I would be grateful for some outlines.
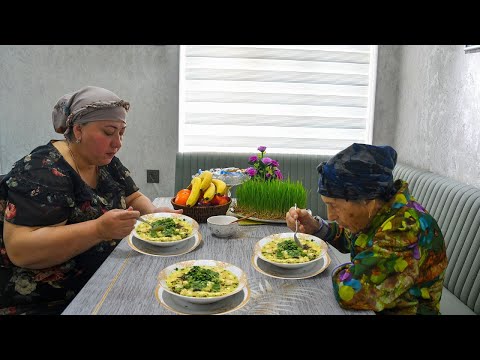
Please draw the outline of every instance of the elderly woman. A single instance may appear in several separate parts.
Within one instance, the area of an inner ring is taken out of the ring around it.
[[[351,252],[351,262],[338,266],[332,273],[333,287],[336,298],[341,306],[348,309],[371,310],[381,314],[440,314],[439,306],[447,260],[443,236],[435,220],[410,194],[407,183],[401,180],[393,181],[392,171],[396,163],[397,153],[389,146],[377,146],[355,143],[316,168],[320,174],[318,191],[327,207],[328,221],[312,216],[304,209],[290,209],[286,216],[287,225],[293,230],[297,218],[299,222],[299,231],[320,237],[344,253]]]
[[[115,155],[121,147],[126,127],[126,116],[130,105],[108,89],[88,86],[61,97],[53,109],[52,118],[55,131],[64,135],[66,140],[52,141],[37,148],[14,164],[13,168],[0,183],[0,314],[60,314],[112,251],[120,240],[131,232],[138,217],[143,214],[161,211],[174,211],[167,208],[155,208],[149,199],[139,191],[129,172]]]

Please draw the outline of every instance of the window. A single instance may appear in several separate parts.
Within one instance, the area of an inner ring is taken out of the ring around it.
[[[207,151],[226,152],[249,152],[261,145],[267,146],[270,153],[334,154],[354,142],[371,143],[372,135],[377,46],[368,45],[257,45],[186,45],[180,47],[180,91],[179,152]]]

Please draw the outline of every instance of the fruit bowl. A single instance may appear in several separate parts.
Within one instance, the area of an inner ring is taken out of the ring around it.
[[[183,209],[183,214],[194,219],[200,223],[206,223],[208,218],[212,216],[219,215],[225,215],[227,212],[231,204],[231,197],[226,204],[221,205],[201,206],[197,206],[189,207],[182,205],[177,204],[174,202],[175,198],[171,198],[171,204],[175,210]]]

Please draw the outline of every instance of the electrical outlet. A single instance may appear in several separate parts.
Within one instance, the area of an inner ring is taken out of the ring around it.
[[[159,183],[159,170],[147,170],[147,183]]]

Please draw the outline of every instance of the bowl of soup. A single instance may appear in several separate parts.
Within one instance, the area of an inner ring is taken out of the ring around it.
[[[246,274],[243,270],[236,266],[225,262],[213,260],[188,260],[171,265],[165,268],[159,273],[158,278],[160,287],[165,291],[180,299],[193,303],[200,304],[207,304],[217,302],[233,295],[239,292],[246,286],[247,282]]]
[[[140,240],[155,246],[171,246],[180,244],[186,242],[196,236],[199,229],[199,225],[196,220],[182,214],[170,213],[153,213],[142,216],[143,220],[147,221],[147,223],[137,220],[132,235]]]
[[[273,234],[263,238],[255,244],[254,250],[256,255],[263,260],[276,266],[289,269],[295,269],[310,265],[319,260],[327,253],[328,249],[326,242],[319,238],[312,235],[301,233],[296,233],[302,245],[302,249],[295,243],[292,232],[286,233]]]

